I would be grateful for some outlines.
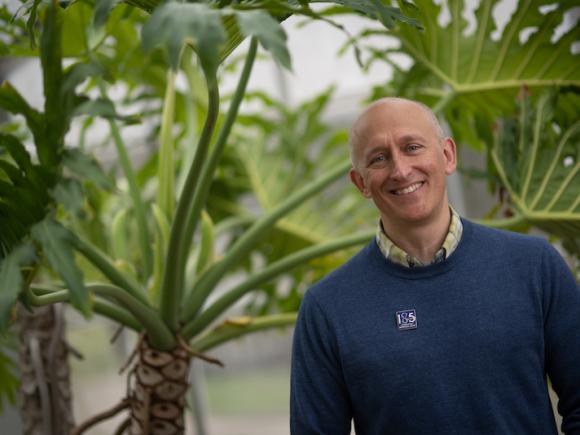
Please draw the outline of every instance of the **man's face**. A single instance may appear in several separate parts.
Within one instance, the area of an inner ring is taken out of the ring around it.
[[[380,212],[384,227],[399,227],[411,224],[428,224],[449,215],[445,182],[446,176],[451,174],[456,166],[456,151],[454,142],[450,138],[441,139],[430,115],[420,106],[408,101],[388,101],[372,107],[360,118],[355,127],[354,147],[353,151],[354,167],[350,172],[351,179],[364,196],[372,199]]]

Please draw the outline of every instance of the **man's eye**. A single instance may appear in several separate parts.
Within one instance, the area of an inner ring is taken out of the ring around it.
[[[370,160],[370,165],[382,162],[385,160],[385,156],[381,154],[374,157]]]
[[[421,145],[412,143],[414,144],[408,144],[406,148],[407,151],[411,152],[419,150],[421,147]]]

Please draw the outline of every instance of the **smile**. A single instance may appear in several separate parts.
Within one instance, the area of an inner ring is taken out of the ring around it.
[[[425,183],[422,181],[420,181],[402,189],[391,190],[391,194],[392,193],[396,195],[406,195],[414,192],[420,188]]]

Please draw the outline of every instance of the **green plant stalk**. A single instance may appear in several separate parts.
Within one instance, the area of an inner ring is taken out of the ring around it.
[[[208,89],[208,108],[205,122],[197,148],[196,153],[179,199],[171,227],[169,244],[167,251],[173,254],[165,260],[163,279],[161,289],[160,311],[163,321],[174,331],[178,331],[180,310],[182,302],[184,272],[181,266],[185,261],[183,257],[187,257],[188,252],[184,248],[190,244],[185,241],[184,235],[187,223],[191,215],[191,206],[194,193],[196,189],[199,175],[205,161],[210,142],[215,126],[219,112],[219,91],[216,78],[206,78]]]
[[[239,108],[243,98],[252,69],[256,55],[257,49],[257,38],[252,38],[244,66],[231,102],[225,119],[219,131],[218,136],[209,156],[203,167],[193,198],[191,206],[191,212],[186,223],[186,228],[183,237],[183,251],[178,253],[177,258],[181,261],[178,272],[182,277],[184,274],[188,256],[195,231],[204,205],[208,195],[215,171],[238,113]]]
[[[198,98],[201,91],[206,85],[200,81],[203,79],[192,63],[192,50],[186,50],[183,55],[182,68],[187,82],[188,92],[184,102],[185,118],[185,131],[181,143],[186,144],[183,154],[179,174],[176,181],[176,195],[178,195],[183,189],[187,175],[187,171],[193,161],[195,152],[195,148],[187,145],[196,142],[198,134],[197,103],[196,99]]]
[[[137,300],[121,288],[106,284],[88,284],[87,290],[114,300],[122,305],[143,325],[150,343],[156,349],[164,351],[173,349],[176,345],[176,339],[174,335],[167,326],[163,322],[158,313],[143,303]]]
[[[121,288],[141,302],[147,304],[149,303],[140,289],[139,284],[135,282],[130,278],[119,272],[110,259],[102,252],[97,248],[88,242],[75,235],[72,239],[73,246],[92,264],[115,285]]]
[[[186,325],[182,331],[183,338],[189,339],[202,331],[208,325],[227,309],[243,296],[263,284],[297,266],[316,258],[321,257],[340,250],[367,242],[373,237],[376,231],[372,231],[351,236],[345,237],[329,242],[313,246],[306,248],[287,256],[280,260],[270,265],[261,271],[253,275],[221,297],[200,315]]]
[[[122,170],[128,182],[129,192],[133,205],[135,211],[139,236],[139,241],[143,257],[143,274],[142,278],[145,280],[150,276],[152,265],[152,253],[150,243],[150,238],[147,224],[145,207],[137,182],[136,177],[127,152],[124,142],[121,136],[119,128],[114,120],[109,120],[110,131],[118,154]],[[99,79],[98,84],[102,97],[107,98],[106,91],[103,82]]]
[[[167,77],[161,125],[158,173],[159,184],[157,192],[157,204],[170,221],[173,214],[175,205],[175,193],[174,188],[175,180],[174,145],[172,138],[172,131],[175,109],[175,81],[176,73],[170,68],[167,72]]]
[[[141,325],[130,313],[123,309],[100,300],[93,300],[93,308],[95,312],[132,329],[138,332],[143,329]],[[35,306],[41,306],[59,302],[68,302],[70,299],[70,294],[68,290],[51,289],[47,287],[38,285],[32,285],[31,290],[42,295],[28,294],[30,303]]]
[[[289,313],[279,314],[254,318],[246,325],[222,325],[206,335],[189,344],[195,351],[203,352],[215,347],[226,342],[248,334],[269,329],[289,326],[294,324],[297,317],[297,312]]]
[[[486,219],[474,220],[476,223],[490,227],[495,228],[506,229],[510,229],[526,223],[527,221],[525,217],[521,214],[517,214],[514,216],[509,218],[501,219]]]
[[[264,234],[281,218],[292,211],[347,172],[351,165],[350,161],[346,161],[310,184],[289,197],[275,208],[256,221],[236,242],[230,249],[223,259],[206,270],[199,279],[189,295],[185,304],[184,319],[187,322],[194,318],[215,286],[232,266],[239,262],[242,257],[246,255]]]
[[[112,241],[112,251],[114,256],[117,260],[122,259],[128,260],[129,256],[129,251],[127,241],[127,225],[128,209],[124,208],[115,214],[115,215],[111,224]]]
[[[215,240],[214,233],[214,226],[210,216],[204,211],[202,215],[201,241],[199,251],[196,267],[196,274],[200,274],[210,264],[214,261],[214,244]]]
[[[154,203],[152,208],[157,230],[155,240],[155,258],[153,274],[153,279],[148,290],[149,299],[153,305],[157,307],[159,303],[161,281],[163,273],[163,265],[166,253],[165,251],[169,238],[169,223],[165,215],[157,205]]]

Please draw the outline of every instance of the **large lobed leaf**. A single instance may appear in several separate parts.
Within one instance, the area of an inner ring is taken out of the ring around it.
[[[168,2],[154,8],[152,15],[143,28],[142,39],[143,46],[147,51],[161,44],[167,51],[172,68],[177,69],[183,44],[189,44],[196,50],[206,74],[211,79],[221,61],[248,36],[255,36],[264,48],[271,53],[274,59],[286,68],[290,68],[290,56],[286,46],[286,34],[279,23],[295,13],[315,19],[322,19],[344,30],[342,26],[329,20],[310,8],[310,2],[301,2],[281,0],[265,0],[261,1],[244,1],[237,3],[220,2],[217,6],[213,1],[190,3]],[[385,6],[381,0],[336,0],[327,2],[340,5],[342,12],[356,12],[378,20],[390,29],[398,20],[416,29],[420,27],[418,21],[404,15],[399,8]],[[134,0],[128,2],[151,12],[153,2]],[[98,20],[102,21],[102,12],[99,8]]]
[[[147,50],[161,44],[167,49],[171,66],[174,70],[178,69],[180,56],[184,43],[191,43],[196,50],[206,74],[210,77],[214,76],[219,64],[219,50],[226,37],[219,12],[203,3],[184,3],[170,2],[162,5],[155,10],[151,17],[143,27],[142,38],[143,47]]]
[[[561,85],[580,85],[580,66],[577,56],[572,54],[571,47],[580,35],[580,28],[573,27],[555,43],[551,42],[555,29],[562,21],[564,12],[577,4],[573,1],[565,0],[556,2],[523,0],[505,26],[501,39],[495,41],[491,35],[496,29],[492,13],[500,0],[482,0],[475,12],[476,29],[468,35],[463,34],[468,24],[462,16],[465,5],[465,1],[451,0],[447,3],[451,14],[451,21],[444,27],[438,24],[437,19],[441,12],[441,7],[430,0],[417,0],[418,16],[426,29],[423,33],[414,32],[402,25],[396,32],[402,43],[402,49],[423,65],[458,93],[466,93],[505,88],[518,89],[524,83],[529,87]],[[520,34],[524,29],[535,30],[524,43],[520,43]],[[552,10],[546,13],[541,12],[546,5],[553,5]]]
[[[580,103],[580,97],[576,94],[563,94],[550,93],[542,95],[535,106],[531,105],[529,97],[522,98],[519,105],[519,112],[517,116],[502,119],[491,154],[502,184],[507,188],[516,211],[522,215],[529,223],[561,237],[566,248],[577,256],[580,255],[580,122],[577,118],[577,108]]]
[[[418,99],[434,107],[444,109],[445,120],[450,124],[457,141],[481,149],[492,142],[490,128],[495,118],[510,112],[514,98],[521,87],[526,86],[534,92],[552,86],[580,87],[580,70],[579,53],[573,53],[572,46],[580,37],[580,26],[573,26],[556,41],[553,34],[563,20],[564,13],[577,4],[573,1],[527,0],[520,1],[514,13],[508,20],[499,39],[493,37],[497,30],[493,14],[500,0],[481,0],[475,10],[475,26],[468,34],[464,33],[469,24],[463,15],[468,2],[461,0],[448,0],[450,20],[445,26],[438,22],[443,6],[431,0],[416,0],[417,9],[404,10],[407,14],[419,20],[425,27],[424,32],[417,32],[407,26],[400,26],[388,35],[399,39],[401,48],[388,51],[375,50],[373,60],[390,60],[393,53],[401,53],[411,57],[413,64],[409,71],[398,70],[389,90],[378,89],[374,97],[394,94]],[[360,37],[373,36],[377,33],[365,31]]]

